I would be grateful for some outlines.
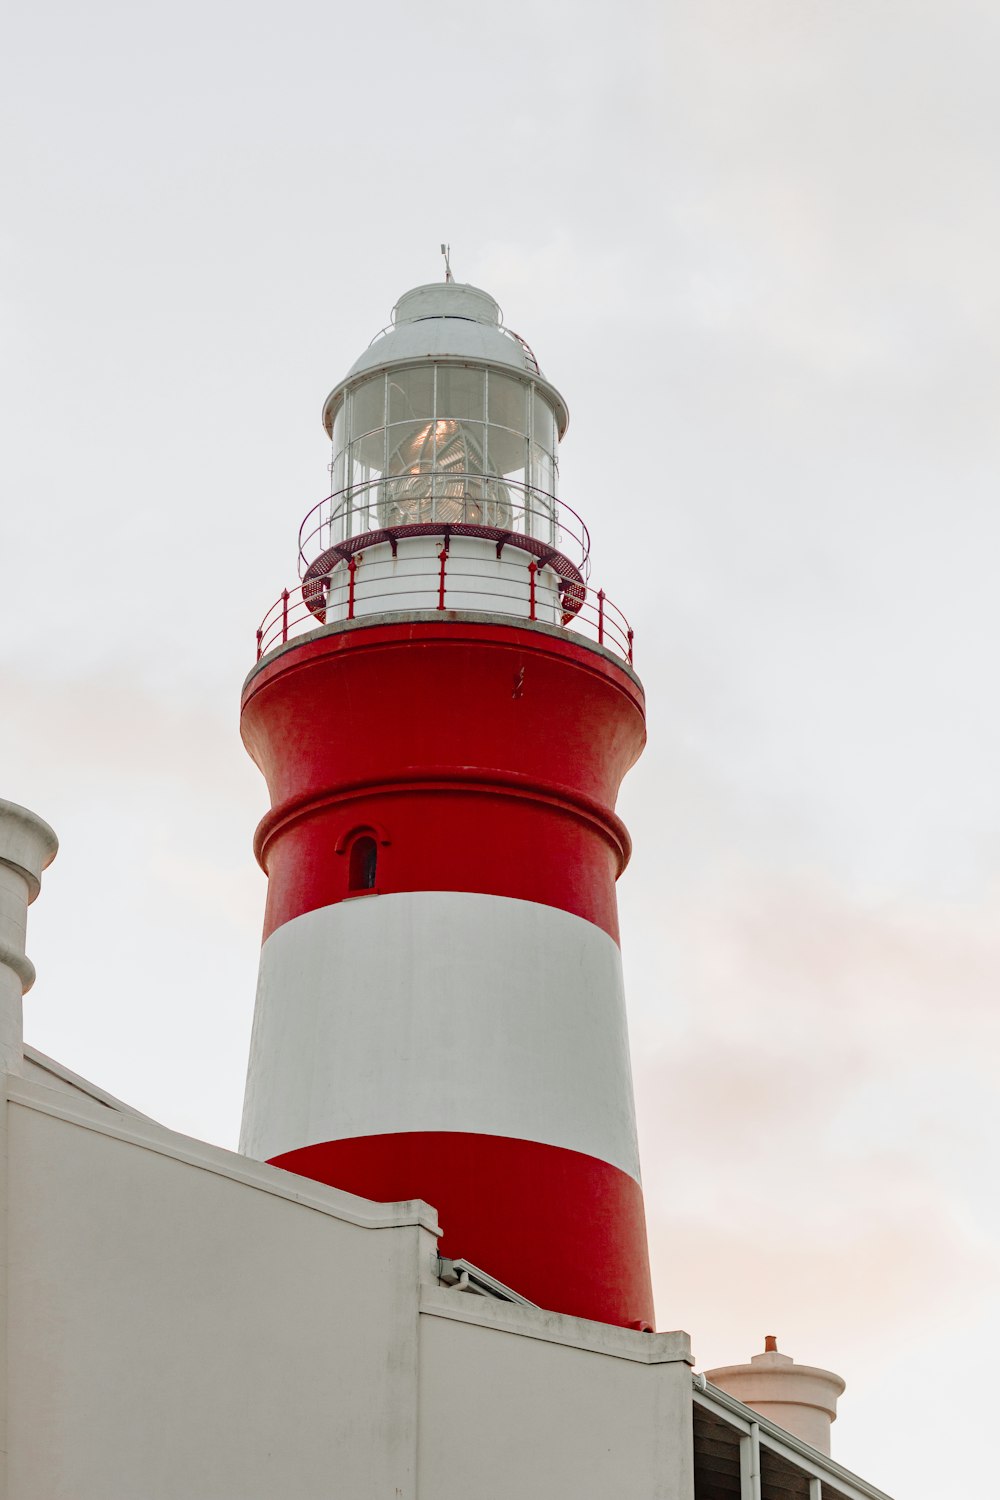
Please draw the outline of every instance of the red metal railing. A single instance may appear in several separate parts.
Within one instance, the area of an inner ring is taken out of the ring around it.
[[[565,557],[568,564],[586,580],[589,572],[590,535],[584,522],[566,503],[535,487],[485,474],[436,472],[381,477],[340,490],[318,502],[305,516],[299,531],[299,573],[302,578],[331,547],[341,547],[348,552],[351,541],[383,529],[405,528],[411,523],[474,527],[494,535],[526,536]]]
[[[325,608],[317,608],[316,583],[283,591],[257,630],[257,659],[286,642],[334,620],[349,620],[396,611],[411,613],[420,611],[503,614],[511,618],[553,624],[570,635],[583,635],[632,665],[634,633],[622,611],[601,591],[573,583],[573,610],[562,607],[564,582],[532,556],[525,561],[498,560],[488,575],[475,559],[456,557],[438,538],[424,556],[410,560],[411,571],[396,574],[384,556],[366,560],[363,550],[352,554],[321,580],[325,590]]]

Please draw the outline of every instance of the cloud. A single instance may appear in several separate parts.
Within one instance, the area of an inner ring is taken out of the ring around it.
[[[823,1346],[838,1347],[848,1325],[858,1346],[899,1335],[931,1306],[937,1323],[966,1315],[977,1296],[1000,1297],[992,1247],[1000,1233],[1000,1197],[993,1168],[1000,1142],[993,1083],[1000,1047],[995,981],[1000,954],[997,896],[978,909],[922,905],[871,907],[820,879],[742,868],[703,879],[674,909],[659,942],[669,949],[657,1000],[643,980],[633,1039],[641,1150],[661,1313],[699,1329],[710,1362],[749,1357],[770,1323],[794,1331],[801,1357],[823,1363]],[[728,1284],[724,1315],[712,1311],[720,1278]]]

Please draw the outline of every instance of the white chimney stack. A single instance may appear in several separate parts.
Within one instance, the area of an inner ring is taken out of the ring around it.
[[[708,1381],[827,1456],[831,1453],[830,1428],[836,1417],[837,1400],[846,1387],[841,1377],[825,1369],[798,1364],[789,1356],[778,1352],[776,1337],[767,1336],[764,1352],[753,1356],[749,1363],[718,1368],[704,1372]]]
[[[42,871],[54,860],[59,845],[54,831],[38,816],[20,805],[0,799],[0,1071],[20,1074],[23,1062],[22,996],[32,987],[36,971],[25,952],[27,907],[39,894]]]

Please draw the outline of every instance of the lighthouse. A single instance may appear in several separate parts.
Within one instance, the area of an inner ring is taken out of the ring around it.
[[[629,858],[629,835],[614,809],[620,783],[644,747],[644,700],[627,619],[592,580],[588,529],[558,494],[558,448],[569,424],[566,403],[486,291],[451,280],[412,289],[397,301],[391,320],[326,399],[322,419],[331,444],[331,493],[307,515],[299,534],[299,584],[284,591],[258,630],[258,659],[244,686],[240,730],[271,797],[254,846],[269,883],[240,1147],[243,1154],[375,1201],[426,1200],[440,1216],[442,1254],[469,1262],[542,1308],[635,1328],[651,1328],[653,1316],[634,1113],[615,888]]]
[[[828,1456],[841,1378],[778,1352],[774,1336],[750,1362],[693,1375],[691,1338],[681,1330],[654,1332],[614,893],[630,847],[614,805],[621,780],[643,748],[645,718],[628,623],[591,578],[588,533],[558,492],[558,446],[568,426],[565,403],[484,291],[448,282],[406,293],[391,322],[326,401],[334,485],[300,530],[300,580],[265,615],[243,696],[242,733],[271,793],[255,844],[269,884],[240,1154],[176,1133],[21,1040],[21,996],[35,974],[23,948],[27,909],[57,848],[53,830],[22,806],[0,801],[0,1239],[7,1388],[0,1396],[0,1487],[6,1500],[157,1500],[379,1495],[404,1500],[653,1500],[889,1500]]]

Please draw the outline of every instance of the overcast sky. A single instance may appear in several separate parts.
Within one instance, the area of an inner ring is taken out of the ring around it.
[[[6,34],[3,342],[4,494],[0,534],[1,792],[52,821],[63,844],[28,929],[40,980],[26,1002],[27,1039],[176,1129],[236,1145],[265,891],[250,848],[264,787],[237,739],[237,704],[259,617],[293,576],[297,523],[326,490],[320,405],[408,287],[440,275],[439,241],[450,240],[454,273],[493,292],[571,406],[561,490],[591,524],[595,576],[633,619],[651,741],[622,798],[637,850],[619,891],[659,1327],[690,1330],[701,1367],[748,1358],[774,1332],[783,1350],[846,1377],[834,1456],[903,1500],[981,1493],[992,1452],[994,1352],[1000,1337],[997,1063],[1000,881],[1000,708],[997,691],[1000,423],[1000,12],[994,0],[707,0],[344,7],[314,3],[17,3]]]

